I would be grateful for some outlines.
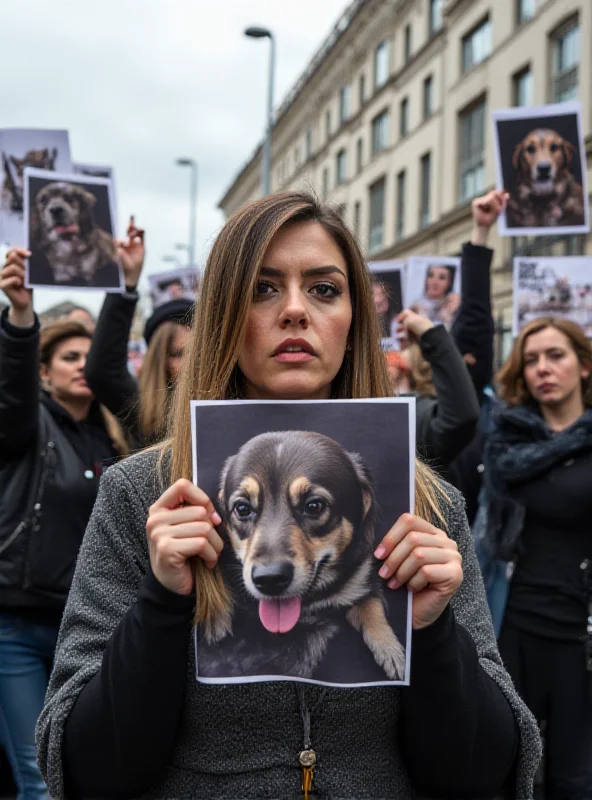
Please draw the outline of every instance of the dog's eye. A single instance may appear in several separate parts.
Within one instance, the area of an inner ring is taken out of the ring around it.
[[[531,144],[527,146],[526,151],[531,154],[533,154],[536,152],[536,148],[535,145]]]
[[[304,506],[304,513],[309,516],[313,517],[317,517],[321,516],[327,507],[327,502],[319,498],[315,498],[307,501]]]
[[[557,144],[555,143],[550,145],[550,150],[551,152],[555,152],[559,150],[560,148],[561,147]]]
[[[236,502],[233,508],[233,512],[237,515],[239,519],[244,520],[248,520],[252,516],[253,512],[251,505],[247,502],[242,500]]]

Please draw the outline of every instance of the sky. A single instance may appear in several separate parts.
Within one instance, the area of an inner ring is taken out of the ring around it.
[[[147,257],[143,273],[164,271],[172,265],[162,262],[163,256],[174,255],[184,262],[187,254],[175,250],[175,244],[189,241],[189,169],[175,166],[176,157],[194,158],[199,165],[196,259],[202,264],[224,219],[216,204],[264,136],[269,41],[248,39],[242,33],[250,24],[270,28],[276,36],[275,105],[277,109],[345,8],[348,0],[217,0],[27,0],[0,0],[2,39],[0,51],[0,127],[68,128],[73,161],[114,166],[117,191],[118,233],[123,236],[130,213],[146,231]],[[100,291],[36,290],[33,299],[38,312],[62,300],[71,300],[98,312],[104,296]]]

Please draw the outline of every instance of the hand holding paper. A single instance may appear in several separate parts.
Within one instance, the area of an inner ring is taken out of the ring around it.
[[[7,296],[11,304],[9,315],[9,321],[16,326],[28,326],[34,324],[34,317],[32,295],[32,290],[25,288],[25,259],[30,256],[30,252],[23,248],[11,248],[7,254],[6,261],[0,275],[0,288]]]

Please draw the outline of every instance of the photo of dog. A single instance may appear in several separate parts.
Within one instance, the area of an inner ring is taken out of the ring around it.
[[[108,180],[74,176],[64,176],[27,168],[25,172],[25,195],[27,218],[28,246],[32,253],[29,263],[28,285],[59,286],[67,285],[82,288],[103,288],[121,291],[122,282],[116,247],[113,240],[113,217],[110,205],[110,184]],[[98,220],[97,209],[103,219]]]
[[[373,553],[377,545],[377,522],[381,514],[371,473],[361,454],[350,451],[332,437],[310,430],[277,430],[253,436],[224,461],[218,481],[217,508],[223,521],[220,531],[226,544],[220,563],[233,603],[226,624],[213,631],[201,631],[197,640],[199,679],[276,676],[312,681],[327,673],[326,663],[331,661],[333,644],[341,637],[353,637],[366,652],[374,681],[404,682],[407,670],[406,641],[394,631],[385,594],[395,595],[383,585]]]
[[[6,210],[21,214],[23,210],[23,177],[25,168],[29,167],[54,171],[57,157],[57,147],[50,150],[46,148],[40,150],[29,150],[22,159],[2,152],[2,163],[4,170],[4,180],[2,188],[2,198],[1,207]]]
[[[514,295],[515,299],[514,320],[514,336],[527,323],[541,316],[554,316],[572,320],[582,327],[588,337],[592,337],[592,257],[547,257],[539,259],[530,257],[514,259]]]
[[[508,235],[533,235],[583,232],[588,230],[588,209],[585,200],[587,196],[585,161],[579,104],[565,103],[560,105],[546,106],[533,109],[520,107],[495,111],[493,115],[499,186],[505,188],[510,196],[505,214],[500,217],[500,231]]]

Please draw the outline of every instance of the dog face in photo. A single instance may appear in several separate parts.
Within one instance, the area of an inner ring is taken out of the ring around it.
[[[14,156],[3,154],[3,165],[5,173],[3,192],[9,199],[10,210],[19,213],[23,212],[23,177],[25,167],[32,167],[47,170],[54,170],[58,152],[56,148],[51,149],[46,148],[39,150],[29,150],[22,159]]]
[[[349,624],[361,632],[376,661],[392,679],[401,678],[405,668],[405,652],[386,619],[380,584],[373,559],[376,500],[370,476],[361,458],[348,452],[332,438],[313,432],[284,431],[259,435],[247,442],[224,466],[219,497],[226,534],[240,566],[243,593],[257,610],[260,623],[269,634],[281,634],[303,631],[304,640],[294,661],[294,654],[277,668],[284,674],[309,675],[322,656],[334,631],[327,627],[327,621],[336,610],[344,611]]]
[[[574,154],[574,145],[552,129],[534,129],[515,148],[511,164],[515,170],[516,196],[509,204],[508,215],[512,225],[519,227],[544,227],[569,224],[584,224],[583,194],[581,185],[577,182],[569,170]]]
[[[55,182],[46,185],[37,195],[35,202],[35,208],[39,229],[39,242],[43,249],[53,271],[55,282],[67,282],[81,278],[90,283],[96,270],[106,264],[114,262],[116,254],[114,245],[110,236],[96,225],[93,213],[93,208],[96,202],[96,197],[80,185],[62,182]]]

